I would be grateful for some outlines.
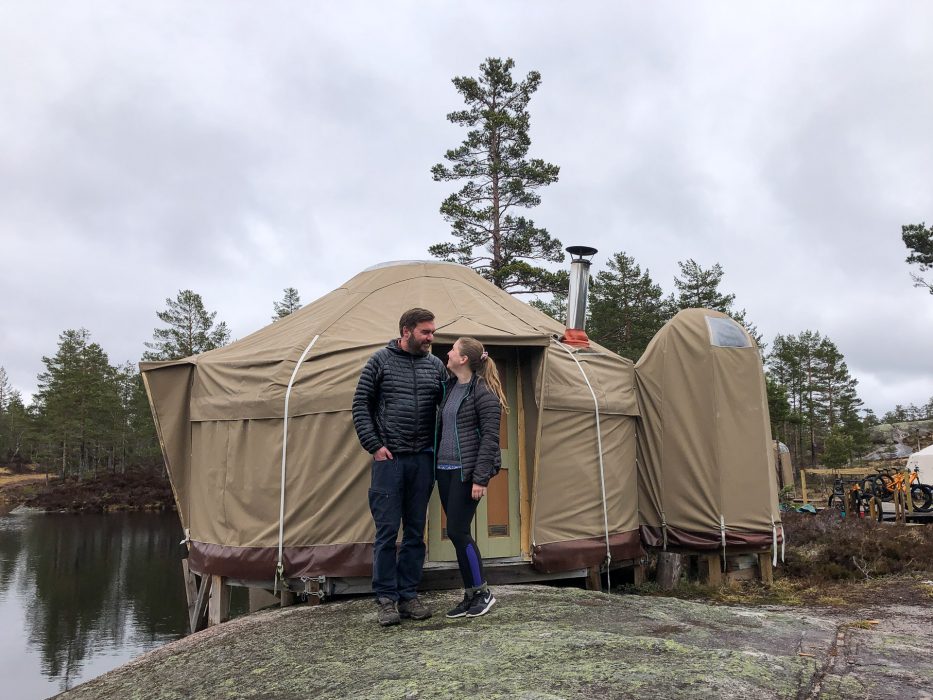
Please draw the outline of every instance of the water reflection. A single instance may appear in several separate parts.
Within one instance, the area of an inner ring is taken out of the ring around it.
[[[3,651],[0,668],[9,697],[44,697],[71,687],[148,650],[183,635],[186,627],[184,593],[180,572],[180,526],[176,515],[134,513],[107,515],[33,515],[0,517],[0,635]]]

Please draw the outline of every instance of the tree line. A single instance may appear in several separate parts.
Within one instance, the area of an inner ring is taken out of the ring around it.
[[[37,376],[38,390],[27,405],[20,392],[13,389],[6,369],[0,366],[0,460],[15,468],[30,464],[38,464],[61,475],[80,478],[90,473],[123,471],[135,467],[161,470],[163,462],[143,381],[135,363],[112,364],[105,350],[92,339],[90,331],[83,328],[65,330],[60,334],[55,354],[41,357],[45,369]],[[152,340],[145,343],[142,359],[148,361],[175,360],[217,348],[229,343],[231,334],[226,323],[216,321],[217,313],[206,310],[201,296],[191,290],[181,290],[174,298],[166,298],[166,308],[156,314],[162,325],[154,329]],[[281,319],[300,308],[300,298],[296,289],[288,287],[281,301],[273,302],[273,320]]]

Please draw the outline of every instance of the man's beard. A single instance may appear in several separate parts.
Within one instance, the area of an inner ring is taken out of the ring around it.
[[[410,337],[403,341],[406,349],[410,354],[423,356],[429,354],[431,349],[431,342],[425,343],[423,348],[422,343]]]

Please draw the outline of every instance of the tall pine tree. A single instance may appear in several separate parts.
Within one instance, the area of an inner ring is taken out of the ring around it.
[[[8,432],[8,409],[12,396],[13,391],[6,371],[4,367],[0,366],[0,464],[9,459],[9,450],[10,440]]]
[[[927,228],[923,221],[919,224],[915,224],[902,226],[902,239],[904,243],[911,252],[906,259],[907,264],[916,264],[922,273],[933,269],[933,227]],[[911,277],[916,287],[925,287],[933,295],[933,280],[927,280],[919,274],[911,272]]]
[[[830,433],[847,438],[850,451],[860,456],[867,448],[867,432],[859,413],[862,403],[857,394],[857,380],[851,376],[842,354],[831,340],[814,331],[804,331],[796,335],[777,335],[767,361],[769,379],[786,392],[789,405],[789,412],[781,427],[781,431],[796,460],[801,460],[805,454],[810,465],[816,464],[826,438]]]
[[[284,294],[282,300],[273,302],[274,308],[274,314],[271,321],[276,321],[287,316],[301,308],[300,297],[297,288],[289,287],[283,290]]]
[[[481,64],[479,77],[455,77],[452,82],[466,103],[466,109],[449,113],[446,117],[451,123],[468,128],[467,137],[458,148],[447,151],[445,158],[449,165],[440,163],[431,168],[434,181],[466,181],[461,189],[444,200],[439,211],[451,226],[456,243],[439,243],[429,247],[430,254],[443,260],[471,266],[495,285],[513,294],[559,292],[567,289],[567,272],[552,272],[539,265],[538,261],[561,262],[565,259],[561,242],[531,220],[519,214],[519,210],[532,208],[540,204],[539,190],[558,180],[559,167],[528,155],[530,144],[528,103],[542,81],[540,74],[531,70],[523,81],[516,82],[510,74],[515,64],[512,59],[489,58]]]
[[[175,299],[166,298],[167,309],[156,313],[158,317],[167,327],[153,329],[153,342],[144,343],[149,349],[143,356],[143,360],[171,360],[184,358],[223,346],[230,340],[230,332],[225,322],[214,323],[217,312],[206,312],[201,296],[190,290],[180,290]]]
[[[46,443],[50,443],[61,460],[61,473],[64,477],[72,467],[79,477],[91,467],[97,468],[104,459],[112,459],[116,428],[119,423],[120,403],[114,369],[100,345],[90,342],[90,333],[85,329],[65,331],[60,335],[58,349],[54,356],[41,358],[47,369],[37,377],[39,385],[36,399],[39,406],[41,424]]]
[[[590,288],[588,335],[594,340],[624,357],[637,360],[649,342],[669,317],[669,311],[660,286],[653,282],[647,269],[643,272],[634,259],[622,252],[613,255],[607,263],[608,270],[601,271],[596,275]]]
[[[741,324],[755,340],[760,350],[764,352],[766,345],[756,327],[746,317],[745,309],[738,311],[733,310],[735,294],[724,294],[718,289],[725,272],[720,264],[716,262],[710,269],[705,269],[693,259],[678,262],[681,276],[675,278],[676,295],[673,302],[677,309],[698,308],[707,308],[725,313]]]

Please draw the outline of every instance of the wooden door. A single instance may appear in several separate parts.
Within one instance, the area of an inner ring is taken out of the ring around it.
[[[496,362],[504,386],[509,407],[509,413],[503,412],[500,428],[500,446],[502,457],[502,470],[490,481],[486,498],[481,500],[473,525],[473,535],[484,559],[520,556],[518,424],[517,360],[515,350],[491,348],[490,354]],[[436,488],[429,505],[428,528],[428,561],[457,561],[454,547],[446,535],[446,520],[441,507]]]

